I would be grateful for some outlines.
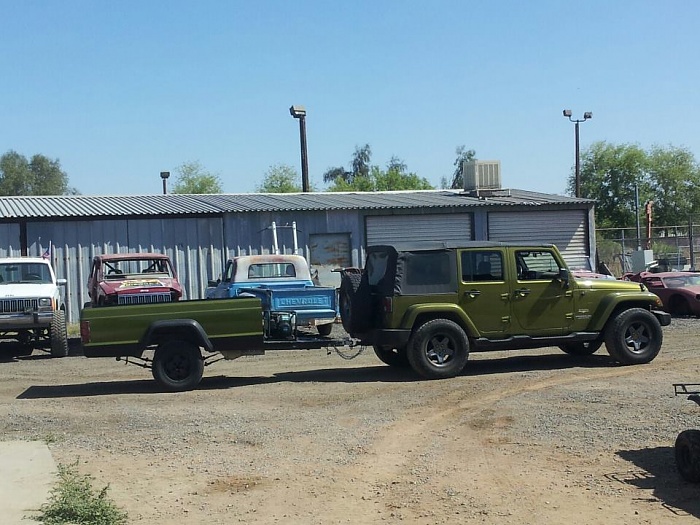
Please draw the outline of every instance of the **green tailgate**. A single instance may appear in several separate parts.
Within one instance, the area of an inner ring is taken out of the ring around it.
[[[243,340],[262,342],[263,332],[261,302],[256,298],[233,298],[229,299],[179,301],[175,302],[93,308],[86,308],[81,311],[81,334],[86,356],[92,353],[105,355],[99,351],[100,347],[115,349],[114,355],[132,354],[139,346],[139,342],[152,324],[157,321],[180,320],[196,320],[216,347],[217,342]],[[89,340],[85,339],[86,333],[86,321],[89,326]],[[118,347],[123,347],[123,352],[116,351]]]

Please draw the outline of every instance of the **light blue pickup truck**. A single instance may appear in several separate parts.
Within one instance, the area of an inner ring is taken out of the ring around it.
[[[336,288],[316,286],[312,279],[307,261],[300,255],[278,254],[280,255],[252,255],[235,257],[227,262],[224,273],[218,281],[210,281],[205,294],[206,299],[214,299],[244,296],[255,296],[262,300],[263,311],[282,312],[290,312],[294,314],[295,322],[291,328],[302,327],[315,327],[321,335],[329,335],[337,316],[336,299]]]

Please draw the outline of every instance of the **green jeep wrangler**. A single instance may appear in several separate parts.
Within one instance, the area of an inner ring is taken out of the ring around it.
[[[521,245],[474,241],[457,247],[443,243],[424,243],[414,246],[372,246],[368,248],[365,269],[345,269],[342,273],[340,292],[340,310],[344,329],[364,345],[371,345],[381,361],[392,366],[409,366],[426,378],[447,378],[459,374],[465,366],[470,351],[502,350],[557,346],[568,354],[582,356],[594,354],[604,342],[611,357],[623,365],[649,363],[660,351],[663,335],[661,327],[670,324],[671,316],[661,310],[661,300],[638,283],[611,280],[574,278],[554,245]]]

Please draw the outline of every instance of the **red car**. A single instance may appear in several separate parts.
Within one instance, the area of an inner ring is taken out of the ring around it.
[[[182,289],[168,256],[154,253],[124,253],[100,255],[94,257],[88,283],[88,294],[91,300],[90,306],[103,306],[129,304],[137,304],[178,301],[182,296]]]
[[[647,272],[640,273],[629,276],[629,280],[643,283],[653,293],[657,295],[662,299],[665,310],[670,313],[680,315],[691,315],[700,316],[700,273],[686,272],[661,272],[657,273]]]

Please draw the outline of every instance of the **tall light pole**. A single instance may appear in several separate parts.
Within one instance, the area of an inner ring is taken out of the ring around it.
[[[592,118],[592,112],[585,112],[582,119],[572,119],[572,110],[566,109],[563,112],[563,116],[568,118],[570,121],[575,123],[575,197],[581,197],[580,186],[580,165],[579,142],[579,125],[580,123]]]
[[[301,157],[302,179],[302,192],[310,192],[309,184],[308,169],[307,147],[306,134],[306,127],[305,123],[306,111],[304,106],[294,105],[289,108],[290,113],[294,118],[299,120],[300,130]]]
[[[166,182],[170,175],[170,171],[163,171],[159,173],[162,180],[163,193],[164,195],[167,193]]]

